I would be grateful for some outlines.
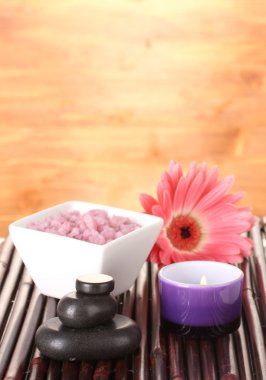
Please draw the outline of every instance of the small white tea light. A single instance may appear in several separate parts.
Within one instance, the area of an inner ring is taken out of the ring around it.
[[[161,314],[163,321],[163,325],[171,328],[180,335],[186,335],[194,337],[214,337],[233,332],[239,327],[240,323],[242,299],[243,273],[240,269],[235,266],[225,263],[209,261],[189,261],[185,262],[176,263],[163,267],[159,272],[159,283]]]

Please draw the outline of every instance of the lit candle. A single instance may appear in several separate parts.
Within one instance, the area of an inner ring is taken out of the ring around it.
[[[207,285],[207,278],[204,274],[201,278],[200,283],[200,285]]]
[[[161,312],[164,325],[172,328],[181,335],[213,337],[230,333],[236,330],[240,324],[242,299],[243,272],[235,266],[223,263],[208,261],[186,261],[188,262],[175,263],[162,268],[159,272],[159,281]]]

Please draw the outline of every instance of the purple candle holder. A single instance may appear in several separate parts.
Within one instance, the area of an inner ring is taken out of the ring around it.
[[[173,330],[179,334],[194,337],[215,337],[233,332],[239,328],[241,316],[242,294],[243,280],[244,276],[242,271],[235,266],[228,264],[218,262],[206,261],[188,261],[186,262],[176,263],[163,267],[159,272],[159,283],[161,314],[163,325]]]

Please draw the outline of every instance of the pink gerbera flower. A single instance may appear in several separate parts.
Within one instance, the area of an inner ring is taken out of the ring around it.
[[[205,162],[198,166],[194,161],[190,166],[187,175],[183,175],[181,166],[172,160],[169,165],[169,171],[164,172],[158,184],[157,191],[158,201],[149,195],[145,194],[140,194],[140,201],[146,212],[163,218],[164,225],[148,259],[162,266],[175,262],[189,260],[209,260],[222,261],[230,263],[238,263],[251,254],[252,241],[248,238],[241,235],[251,229],[254,222],[254,218],[249,208],[240,208],[235,205],[243,196],[243,192],[228,194],[234,180],[233,176],[228,176],[218,181],[218,167],[213,167],[209,171]]]

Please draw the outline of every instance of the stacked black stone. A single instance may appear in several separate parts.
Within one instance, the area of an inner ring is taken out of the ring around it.
[[[80,276],[76,281],[76,292],[69,293],[60,300],[58,304],[57,311],[58,317],[51,318],[38,328],[35,338],[37,346],[41,353],[46,356],[56,360],[95,360],[114,359],[123,357],[133,352],[138,348],[141,338],[141,333],[139,328],[135,322],[127,317],[116,313],[117,309],[117,303],[114,297],[110,294],[114,288],[114,281],[112,277],[102,274],[95,275],[89,274],[90,275]]]

